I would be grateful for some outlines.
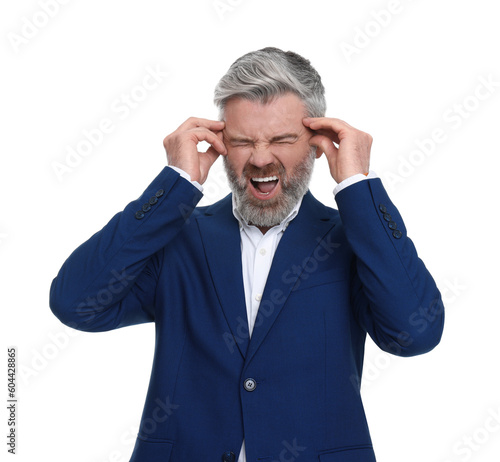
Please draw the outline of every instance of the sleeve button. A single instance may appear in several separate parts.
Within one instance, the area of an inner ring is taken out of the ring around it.
[[[397,229],[393,231],[393,234],[392,232],[394,238],[399,239],[402,237],[402,232],[399,230]]]
[[[388,225],[391,230],[396,230],[397,228],[397,224],[393,221],[389,221]]]
[[[144,218],[145,215],[143,211],[142,210],[135,212],[135,218],[139,220],[143,218]]]
[[[152,205],[156,204],[158,202],[158,198],[155,196],[154,196],[149,199],[149,204]]]
[[[164,190],[163,189],[159,189],[155,194],[156,197],[158,198],[162,196],[163,196],[164,192]]]

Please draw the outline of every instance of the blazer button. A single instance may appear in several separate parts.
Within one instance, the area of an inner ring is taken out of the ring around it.
[[[149,204],[152,205],[156,204],[158,202],[158,198],[155,196],[154,196],[149,199]]]
[[[147,203],[142,206],[142,210],[143,212],[147,212],[151,209],[151,205],[148,203]]]
[[[392,221],[392,218],[390,214],[388,213],[384,213],[383,217],[385,221],[389,221],[388,222]]]
[[[380,204],[379,206],[379,210],[383,213],[386,213],[387,211],[387,209],[385,205],[384,204]]]
[[[252,378],[246,378],[244,382],[244,386],[245,390],[250,392],[255,390],[256,386],[257,385],[255,380]]]
[[[394,230],[392,234],[393,234],[394,238],[399,239],[402,237],[402,233],[401,231],[396,229],[397,230]]]
[[[163,189],[159,189],[155,194],[155,196],[159,198],[160,197],[164,194],[164,190]]]
[[[233,462],[237,459],[236,458],[235,454],[231,451],[227,451],[223,453],[222,457],[222,461],[225,462]]]
[[[397,225],[394,221],[390,221],[388,224],[388,227],[392,230],[393,230],[397,229]]]
[[[139,220],[143,218],[144,218],[145,215],[143,211],[142,210],[135,212],[135,218]]]

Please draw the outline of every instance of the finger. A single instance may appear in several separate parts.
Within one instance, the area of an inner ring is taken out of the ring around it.
[[[223,142],[218,135],[207,129],[199,127],[189,131],[189,134],[195,137],[195,141],[197,142],[205,141],[212,145],[216,149],[218,153],[223,155],[227,154],[227,150]]]
[[[340,130],[347,128],[354,128],[343,120],[337,118],[325,117],[318,117],[316,118],[308,117],[303,119],[303,123],[307,126],[311,126],[312,125],[316,126],[320,128],[330,128],[337,132]]]
[[[341,142],[337,133],[331,130],[322,129],[318,129],[316,130],[312,130],[313,135],[322,135],[327,137],[332,141],[338,144]]]
[[[303,119],[303,124],[307,126],[313,130],[324,129],[328,129],[338,134],[342,131],[355,128],[346,122],[340,119],[324,117],[318,118],[307,118]]]
[[[321,127],[319,123],[315,123],[315,119],[308,118],[303,120],[303,124],[311,130],[315,134],[320,134],[326,136],[339,145],[340,141],[338,134],[338,132],[327,126]]]
[[[177,130],[182,131],[188,130],[193,128],[202,127],[211,130],[217,131],[222,130],[225,126],[225,121],[219,121],[201,118],[191,117],[184,122],[184,123],[179,126]]]

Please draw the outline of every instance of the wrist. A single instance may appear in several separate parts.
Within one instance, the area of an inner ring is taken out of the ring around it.
[[[203,187],[202,186],[198,181],[198,180],[192,178],[192,177],[189,173],[182,169],[176,166],[170,165],[168,166],[178,173],[183,178],[190,182],[201,191],[203,191]]]
[[[334,196],[344,189],[352,185],[361,181],[374,178],[378,178],[377,174],[371,170],[368,174],[359,174],[359,173],[347,178],[341,182],[337,184],[333,191]]]
[[[357,169],[351,171],[343,172],[336,177],[332,175],[337,184],[339,184],[348,179],[353,177],[357,175],[362,175],[366,176],[370,173],[368,169]]]

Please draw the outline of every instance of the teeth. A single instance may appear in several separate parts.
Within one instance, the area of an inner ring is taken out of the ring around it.
[[[279,180],[277,176],[271,176],[273,177],[257,178],[252,178],[252,181],[259,182],[266,182]]]

